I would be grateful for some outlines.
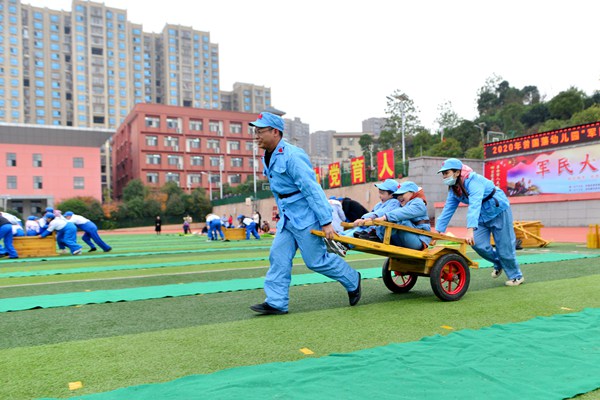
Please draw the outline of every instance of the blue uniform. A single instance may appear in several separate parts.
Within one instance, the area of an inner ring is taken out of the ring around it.
[[[426,204],[421,198],[411,198],[405,205],[385,213],[387,221],[412,228],[430,231],[431,227],[429,221]],[[394,230],[391,239],[391,244],[417,250],[421,250],[431,242],[431,237],[401,230]]]
[[[358,272],[351,268],[341,257],[328,253],[323,239],[310,233],[312,229],[321,230],[323,226],[332,222],[332,209],[322,189],[317,182],[307,154],[300,148],[281,140],[274,149],[268,167],[263,156],[264,173],[267,177],[276,200],[280,216],[277,226],[277,232],[270,251],[270,267],[265,280],[266,304],[283,311],[288,311],[289,289],[291,279],[292,261],[298,248],[307,267],[341,283],[348,292],[358,289],[359,279]]]
[[[516,259],[516,237],[514,231],[512,213],[508,199],[503,191],[495,187],[492,181],[474,172],[470,172],[469,176],[462,181],[468,195],[463,194],[459,196],[455,194],[453,190],[449,190],[444,208],[436,223],[436,231],[444,233],[451,218],[460,203],[468,204],[467,219],[467,228],[474,228],[474,242],[473,249],[483,258],[493,263],[496,270],[504,269],[510,280],[522,278],[522,274]],[[494,237],[496,248],[491,245],[490,234]]]
[[[209,227],[208,236],[210,240],[217,240],[217,233],[219,234],[222,240],[224,240],[225,239],[224,234],[222,230],[222,222],[220,218],[218,216],[214,215],[211,220],[207,218]]]
[[[374,207],[372,211],[362,215],[361,219],[374,219],[382,216],[391,211],[396,209],[400,207],[400,203],[396,198],[391,198],[384,202],[378,202]],[[354,236],[354,232],[361,231],[369,231],[374,228],[370,226],[368,227],[360,226],[344,231],[342,235],[350,237]],[[379,239],[383,240],[385,233],[385,227],[381,226],[376,226],[375,231]]]
[[[82,239],[91,249],[95,250],[96,248],[94,242],[100,247],[101,247],[104,252],[108,252],[112,250],[112,248],[102,240],[98,233],[98,229],[96,224],[88,219],[80,215],[75,214],[71,214],[69,221],[73,223],[76,227],[84,232]]]
[[[11,258],[18,258],[17,252],[13,245],[13,232],[12,225],[9,220],[4,217],[0,214],[0,238],[4,243],[4,247],[0,246],[0,251],[3,255],[7,255]]]
[[[72,254],[77,254],[81,253],[82,246],[77,243],[77,227],[73,223],[61,218],[54,218],[48,225],[46,230],[42,233],[40,235],[41,238],[48,236],[55,230],[57,231],[57,243],[59,232],[61,236],[61,241],[63,245],[69,248]]]

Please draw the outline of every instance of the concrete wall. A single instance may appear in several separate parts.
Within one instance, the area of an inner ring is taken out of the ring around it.
[[[515,220],[539,220],[546,226],[565,226],[574,227],[600,223],[600,193],[588,197],[592,199],[564,200],[566,196],[549,202],[531,203],[520,203],[518,199],[511,199],[513,215]],[[410,176],[406,180],[411,180],[424,188],[428,201],[428,213],[432,220],[441,213],[443,203],[447,195],[447,187],[443,184],[441,176],[437,172],[445,158],[431,157],[410,158]],[[349,197],[358,201],[370,210],[376,205],[379,200],[376,189],[372,183],[325,190],[327,198],[331,195]],[[249,215],[252,211],[252,207],[243,203],[215,207],[213,211],[220,216],[224,213],[233,215],[234,219],[239,214]],[[257,207],[262,216],[273,226],[272,219],[273,209],[276,205],[273,198],[257,201]],[[449,226],[466,226],[466,207],[459,207],[451,221]],[[477,173],[483,173],[483,160],[464,159],[463,162],[471,167]],[[436,208],[435,203],[441,206]]]

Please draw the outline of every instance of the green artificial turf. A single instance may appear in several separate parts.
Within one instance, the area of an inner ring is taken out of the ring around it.
[[[249,305],[264,301],[264,292],[259,290],[118,303],[0,313],[0,362],[3,372],[0,379],[0,399],[26,399],[40,397],[66,397],[109,390],[142,383],[161,382],[192,374],[212,372],[231,367],[277,361],[292,361],[307,357],[299,349],[307,346],[317,358],[334,352],[346,352],[398,342],[414,341],[426,336],[448,332],[466,328],[476,329],[494,324],[523,321],[536,317],[579,311],[587,307],[600,307],[597,288],[600,284],[600,263],[597,258],[523,265],[526,284],[516,288],[503,287],[504,277],[492,280],[489,269],[471,270],[471,283],[468,293],[458,302],[444,303],[435,297],[426,278],[420,278],[413,290],[404,296],[390,293],[379,279],[363,280],[363,298],[358,307],[348,307],[346,293],[340,284],[332,283],[295,287],[291,288],[290,315],[258,318],[248,309]],[[266,273],[266,262],[158,268],[153,270],[115,271],[68,275],[0,279],[0,297],[11,297],[204,281],[259,277]],[[58,257],[54,260],[29,262],[20,265],[32,269],[79,268],[89,263],[76,257]],[[161,237],[154,244],[155,251],[160,252],[174,246],[211,247],[195,237]],[[90,257],[94,264],[159,262],[155,258],[164,256],[129,255],[120,257]],[[351,251],[348,258],[355,268],[380,267],[384,259]],[[586,252],[590,250],[573,245],[553,244],[549,249],[527,249],[521,254],[551,252]],[[106,237],[117,253],[128,243],[128,237]],[[198,255],[191,253],[160,258],[165,261],[192,260]],[[131,237],[133,242],[143,244],[157,238],[151,234]],[[84,388],[69,392],[68,382],[82,381]],[[224,251],[240,243],[217,243]],[[234,254],[242,258],[256,253],[249,250]],[[310,271],[298,264],[294,269],[296,274]],[[598,391],[577,398],[591,399]],[[255,246],[268,242],[249,241]],[[139,253],[147,252],[149,248],[140,248]],[[4,273],[6,264],[1,264],[0,271]]]

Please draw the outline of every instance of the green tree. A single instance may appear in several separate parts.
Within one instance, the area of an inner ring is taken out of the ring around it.
[[[440,141],[439,135],[431,135],[428,131],[424,130],[416,134],[412,139],[412,150],[411,154],[413,157],[417,157],[427,153],[430,148],[438,142]]]
[[[148,193],[148,189],[145,187],[140,179],[133,179],[127,183],[123,190],[123,202],[127,202],[134,199],[144,199]]]
[[[181,215],[185,214],[186,210],[185,203],[182,199],[183,196],[177,193],[172,193],[168,198],[166,202],[166,206],[165,213],[168,215],[174,216]]]
[[[584,124],[600,121],[600,104],[596,104],[580,112],[575,113],[572,117],[569,122],[569,126],[579,125]]]
[[[484,157],[484,149],[482,144],[478,145],[480,146],[470,148],[465,152],[465,156],[466,158],[475,159],[483,159]]]
[[[461,153],[463,154],[468,149],[472,147],[476,147],[481,141],[481,131],[475,125],[472,121],[466,120],[462,120],[459,125],[454,128],[450,129],[444,132],[444,139],[453,139],[457,141],[462,149]],[[463,157],[460,153],[459,157]]]
[[[206,191],[202,188],[197,188],[192,191],[190,198],[190,203],[192,203],[188,206],[189,214],[192,215],[196,219],[204,219],[206,215],[212,211],[212,206],[207,196]]]
[[[543,103],[537,103],[526,107],[520,118],[521,123],[527,128],[532,127],[543,122],[549,118],[550,114],[547,104]]]
[[[575,88],[571,87],[568,90],[561,92],[549,101],[548,106],[550,112],[550,116],[552,119],[567,120],[574,114],[583,110],[584,109],[585,93]]]
[[[452,108],[452,103],[449,101],[445,102],[445,103],[438,105],[438,111],[439,115],[435,121],[441,129],[450,129],[456,127],[460,122],[460,118],[456,112]]]
[[[450,157],[461,158],[464,153],[459,142],[453,138],[448,138],[432,146],[429,150],[427,155],[431,156],[440,157]]]
[[[93,221],[100,221],[105,218],[101,203],[97,200],[91,197],[76,197],[67,199],[57,204],[56,207],[64,212],[71,211],[76,214],[81,215]]]

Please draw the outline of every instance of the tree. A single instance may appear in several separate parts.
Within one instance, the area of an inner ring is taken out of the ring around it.
[[[148,193],[148,189],[145,187],[140,179],[134,179],[129,181],[123,190],[123,201],[127,202],[136,198],[140,199],[144,199]]]
[[[480,146],[470,148],[465,152],[465,156],[466,158],[475,159],[483,159],[484,157],[484,148],[482,144],[478,145]]]
[[[448,129],[456,127],[459,123],[460,119],[458,115],[452,108],[452,103],[449,101],[445,102],[445,103],[438,105],[438,109],[439,115],[436,119],[435,122],[439,125],[440,129]]]
[[[458,141],[452,138],[448,138],[443,141],[433,145],[427,153],[428,156],[444,157],[448,158],[449,157],[461,158],[464,153]]]
[[[569,122],[570,126],[578,125],[600,121],[600,103],[590,107],[584,110],[573,115]]]
[[[454,128],[448,130],[444,132],[444,139],[452,139],[456,140],[459,144],[461,149],[461,153],[463,153],[469,148],[478,146],[481,141],[481,131],[475,125],[472,121],[466,120],[462,120],[459,125]],[[461,154],[457,157],[463,156]]]
[[[520,118],[521,123],[528,128],[541,123],[548,119],[550,115],[547,104],[543,103],[538,103],[526,107]]]
[[[366,170],[370,170],[376,163],[376,157],[375,155],[378,151],[378,146],[372,135],[368,134],[363,134],[359,139],[359,144],[361,148],[363,156],[365,154],[365,164]]]
[[[63,212],[70,211],[76,214],[81,215],[93,221],[99,221],[104,219],[105,217],[101,203],[93,197],[74,197],[63,201],[56,205],[56,208],[62,210]]]
[[[412,156],[420,156],[423,154],[427,153],[428,150],[438,142],[440,141],[439,135],[431,135],[428,131],[424,130],[415,135],[412,139]]]
[[[550,117],[554,119],[567,120],[574,114],[583,110],[584,106],[585,93],[573,87],[565,91],[561,92],[549,101],[548,106],[550,113]]]

